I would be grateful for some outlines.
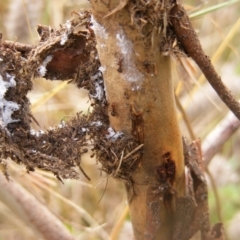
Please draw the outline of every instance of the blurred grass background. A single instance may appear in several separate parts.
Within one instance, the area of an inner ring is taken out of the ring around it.
[[[19,166],[8,160],[8,166],[11,179],[18,182],[52,211],[66,226],[77,239],[104,239],[113,234],[123,213],[126,209],[126,197],[123,184],[113,179],[107,179],[105,174],[100,171],[101,166],[96,164],[95,160],[86,155],[83,160],[83,167],[91,179],[90,183],[80,174],[80,180],[66,180],[63,185],[51,174],[39,170],[28,175],[23,166]],[[238,99],[240,96],[240,48],[239,44],[240,32],[240,1],[223,1],[212,0],[208,2],[197,0],[184,1],[186,8],[192,16],[192,21],[201,41],[206,54],[210,56],[219,74]],[[57,27],[71,17],[71,11],[78,11],[83,8],[89,8],[89,2],[78,0],[2,0],[0,4],[0,30],[4,35],[4,39],[34,44],[38,42],[35,28],[38,23]],[[189,119],[195,135],[203,140],[226,115],[228,111],[224,104],[219,99],[206,81],[201,77],[201,73],[194,63],[188,59],[183,59],[181,65],[177,59],[173,57],[173,73],[176,80],[176,94],[181,102]],[[224,222],[228,240],[238,240],[240,235],[239,225],[240,221],[240,135],[239,130],[224,146],[211,162],[209,168],[218,190],[222,218]],[[43,79],[34,79],[34,90],[29,94],[32,104],[32,110],[42,129],[47,129],[59,124],[62,119],[66,119],[81,111],[86,112],[89,105],[87,91],[78,89],[73,85],[68,85],[58,81],[53,82]],[[0,202],[0,240],[15,240],[35,239],[34,232],[12,213],[10,209]],[[209,199],[211,219],[213,223],[219,220],[219,211],[216,204],[216,196],[212,190],[211,184],[209,184]],[[128,215],[126,211],[119,232],[119,239],[131,239],[131,229]],[[178,115],[183,135],[191,139],[179,111]],[[207,13],[206,8],[217,6],[222,3],[226,4],[223,8]],[[227,2],[236,3],[228,6]],[[40,127],[33,125],[34,129]]]

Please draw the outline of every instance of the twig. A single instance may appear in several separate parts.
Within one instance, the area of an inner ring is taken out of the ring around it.
[[[209,57],[205,55],[199,40],[194,30],[187,14],[185,10],[182,5],[177,3],[177,0],[175,4],[170,11],[170,22],[172,25],[178,40],[181,44],[188,55],[194,60],[201,70],[205,76],[208,81],[217,93],[222,100],[235,115],[240,119],[240,106],[239,102],[235,99],[227,88],[223,83],[221,79],[218,75],[213,66]]]
[[[113,175],[115,177],[116,177],[119,170],[121,166],[123,158],[124,150],[123,150],[121,154],[121,156],[118,167],[117,168]]]
[[[216,185],[215,181],[211,173],[207,167],[206,166],[205,171],[209,178],[210,183],[212,187],[215,200],[216,205],[216,209],[218,217],[219,222],[223,223],[224,222],[223,220],[221,208],[222,204],[219,196],[218,189]],[[227,232],[225,228],[223,228],[223,232],[225,236],[225,240],[228,240],[229,238]]]
[[[202,145],[202,149],[205,167],[209,164],[214,155],[221,149],[223,145],[232,135],[240,126],[240,123],[238,119],[230,112],[227,115],[215,128],[206,138]]]
[[[80,170],[89,182],[90,181],[91,181],[90,177],[89,177],[80,165],[80,163],[78,166]]]
[[[18,43],[20,42],[9,41],[5,40],[5,42],[4,40],[2,44],[4,44],[2,45],[8,48],[15,49],[18,51],[23,52],[30,52],[33,48],[33,46],[28,44]]]
[[[104,18],[108,18],[110,16],[114,14],[122,9],[128,4],[129,0],[120,0],[119,3],[119,5],[108,14],[105,16],[104,17]]]
[[[107,176],[106,183],[104,190],[99,200],[98,199],[98,204],[99,204],[105,193],[107,188],[108,182],[108,180],[110,176],[111,175]],[[101,182],[100,183],[101,185]]]
[[[233,112],[229,112],[227,115],[206,138],[202,145],[202,150],[205,168],[210,180],[213,190],[216,202],[217,211],[218,215],[220,221],[222,221],[221,210],[220,208],[221,204],[219,198],[219,197],[215,183],[207,167],[213,157],[221,148],[224,144],[240,126],[240,122],[239,121],[232,113]],[[225,229],[224,231],[223,229],[226,239],[229,239],[228,235]]]
[[[132,151],[123,157],[123,160],[127,159],[129,157],[133,154],[144,146],[144,144],[142,144],[137,147]]]
[[[195,135],[191,126],[191,124],[185,111],[181,104],[181,103],[176,95],[175,96],[176,105],[181,114],[183,119],[188,131],[192,141],[196,139]]]
[[[222,206],[218,192],[218,190],[214,179],[211,173],[207,167],[205,170],[205,171],[209,178],[210,183],[212,187],[215,200],[216,208],[217,215],[218,219],[219,222],[223,222],[222,212],[221,209],[221,204]]]
[[[0,173],[0,197],[1,201],[9,207],[14,213],[18,215],[21,220],[26,222],[28,226],[32,226],[34,232],[39,234],[46,240],[73,240],[74,238],[66,229],[59,219],[54,216],[47,208],[40,203],[30,194],[23,188],[18,184],[12,181],[8,182],[4,176]],[[36,239],[38,238],[36,235]]]

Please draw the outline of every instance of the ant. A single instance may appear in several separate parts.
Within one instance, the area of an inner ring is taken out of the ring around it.
[[[117,63],[118,67],[117,71],[120,73],[122,73],[123,69],[122,70],[123,60],[125,60],[121,57],[118,61]]]
[[[117,116],[117,104],[116,103],[112,103],[110,107],[110,112],[112,116]]]

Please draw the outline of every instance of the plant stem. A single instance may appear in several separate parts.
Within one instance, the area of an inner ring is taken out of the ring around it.
[[[98,53],[102,67],[106,69],[103,73],[106,96],[109,106],[114,104],[115,110],[114,116],[109,113],[111,127],[116,131],[122,132],[127,135],[135,137],[139,144],[144,144],[143,149],[143,155],[137,168],[132,174],[132,186],[127,185],[127,191],[129,203],[129,207],[135,238],[137,240],[145,239],[147,233],[151,239],[165,240],[171,238],[172,232],[172,216],[168,211],[174,211],[174,200],[169,200],[168,209],[160,196],[151,189],[155,188],[158,189],[161,184],[158,179],[157,166],[163,164],[165,154],[169,153],[176,167],[176,171],[174,176],[173,187],[180,197],[185,191],[183,149],[181,136],[176,116],[170,57],[163,57],[159,48],[159,34],[154,28],[150,37],[144,38],[140,35],[139,30],[131,24],[131,16],[129,11],[124,8],[107,18],[105,17],[117,7],[120,1],[112,0],[110,5],[111,9],[101,1],[92,1],[93,23],[93,29],[96,33]]]
[[[172,25],[177,36],[178,40],[182,45],[187,54],[195,61],[205,76],[208,81],[217,93],[222,100],[227,106],[236,116],[240,120],[240,106],[239,102],[235,99],[231,93],[224,84],[221,79],[218,75],[213,66],[209,57],[205,55],[199,40],[196,33],[193,28],[188,16],[185,10],[181,4],[175,3],[170,12],[170,21]]]

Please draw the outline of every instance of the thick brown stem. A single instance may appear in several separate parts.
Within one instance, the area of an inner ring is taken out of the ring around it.
[[[162,56],[159,47],[159,43],[161,36],[154,28],[150,37],[145,38],[141,37],[138,30],[131,24],[131,17],[128,9],[122,9],[110,16],[105,18],[113,9],[117,8],[119,2],[114,0],[109,3],[110,8],[102,1],[92,1],[93,21],[93,28],[96,34],[98,52],[103,70],[104,81],[107,99],[110,109],[109,111],[110,123],[114,130],[122,132],[127,135],[131,135],[135,137],[139,144],[144,143],[142,158],[136,170],[132,173],[133,185],[128,188],[129,208],[135,236],[136,240],[145,239],[151,239],[166,240],[171,239],[171,212],[174,211],[174,202],[171,198],[166,206],[162,194],[159,195],[160,182],[157,167],[167,163],[164,161],[174,162],[175,167],[173,177],[171,184],[181,197],[184,192],[184,185],[183,168],[184,170],[182,143],[181,137],[175,111],[175,106],[172,81],[171,76],[171,65],[170,58]],[[114,106],[114,114],[112,114]],[[122,3],[123,6],[127,5]]]
[[[205,76],[208,81],[217,93],[222,100],[235,115],[240,120],[240,106],[239,102],[235,99],[231,93],[224,84],[221,79],[218,75],[213,66],[209,57],[205,55],[199,40],[186,13],[186,12],[182,5],[176,3],[173,7],[170,12],[170,21],[172,25],[177,36],[178,40],[182,45],[187,54],[195,61]]]

